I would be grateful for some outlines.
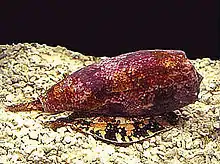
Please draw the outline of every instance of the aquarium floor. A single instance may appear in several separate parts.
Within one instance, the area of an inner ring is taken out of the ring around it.
[[[211,60],[207,58],[191,60],[197,70],[204,78],[202,82],[198,101],[183,108],[182,115],[188,119],[170,130],[159,134],[146,140],[142,143],[137,143],[127,146],[121,146],[105,143],[95,139],[91,136],[86,136],[67,127],[58,128],[56,132],[47,127],[43,126],[42,122],[46,120],[50,120],[58,117],[45,114],[41,115],[36,112],[21,112],[19,113],[5,112],[5,106],[30,101],[36,98],[61,79],[67,74],[100,60],[100,58],[83,55],[77,52],[70,51],[63,47],[52,47],[35,43],[25,44],[5,45],[0,45],[0,163],[99,163],[117,163],[121,164],[134,163],[198,163],[220,163],[220,64],[220,60]]]

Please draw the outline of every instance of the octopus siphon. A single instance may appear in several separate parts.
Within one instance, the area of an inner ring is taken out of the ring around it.
[[[40,96],[37,100],[28,103],[9,106],[5,110],[13,112],[24,111],[39,111],[53,114],[68,111],[72,113],[68,116],[59,118],[49,123],[52,128],[57,128],[63,126],[69,126],[80,131],[90,134],[99,139],[115,143],[131,143],[141,141],[155,133],[162,131],[166,127],[174,125],[178,118],[174,112],[187,105],[195,102],[198,98],[200,84],[203,78],[196,70],[183,51],[179,50],[139,50],[141,51],[132,52],[109,58],[103,60],[98,63],[92,64],[77,71],[68,76],[50,88],[44,96]]]

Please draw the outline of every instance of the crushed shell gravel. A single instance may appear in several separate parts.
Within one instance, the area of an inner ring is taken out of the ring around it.
[[[40,115],[36,112],[27,112],[13,113],[4,111],[4,105],[8,105],[30,101],[45,93],[47,89],[64,77],[64,76],[85,66],[99,61],[101,59],[90,56],[86,56],[59,46],[55,47],[33,43],[23,43],[25,44],[0,45],[0,163],[100,163],[118,163],[122,164],[133,163],[220,163],[220,61],[207,58],[192,60],[192,62],[204,78],[200,88],[199,101],[183,108],[183,114],[188,120],[173,129],[150,138],[141,144],[137,143],[126,147],[122,147],[104,143],[96,140],[91,136],[85,136],[72,130],[68,127],[60,127],[56,132],[41,125],[42,120],[49,120],[57,117],[50,115]]]

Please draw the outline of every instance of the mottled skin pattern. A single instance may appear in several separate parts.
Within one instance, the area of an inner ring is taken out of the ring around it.
[[[97,64],[92,64],[73,73],[49,89],[46,96],[42,96],[37,100],[30,103],[13,106],[6,108],[10,111],[27,111],[36,110],[51,113],[70,111],[72,112],[71,117],[75,118],[104,116],[123,117],[158,116],[173,111],[196,101],[199,92],[199,88],[202,78],[195,69],[191,63],[186,57],[184,52],[179,50],[140,50],[142,51],[133,52],[106,59]]]
[[[174,113],[170,113],[165,115],[159,116],[155,116],[150,118],[142,117],[100,117],[78,118],[72,118],[72,114],[68,117],[62,117],[54,121],[49,121],[48,123],[51,128],[56,129],[63,126],[70,126],[74,130],[81,132],[88,135],[92,135],[95,138],[107,142],[122,145],[120,144],[126,145],[146,140],[146,139],[164,131],[166,131],[172,128],[177,124],[179,120],[178,116]],[[170,117],[171,119],[167,118]]]
[[[71,111],[77,115],[77,117],[82,117],[88,114],[91,116],[97,115],[122,116],[140,116],[159,115],[182,107],[196,101],[199,89],[199,86],[202,78],[196,71],[194,67],[186,57],[184,51],[170,50],[144,50],[125,54],[104,60],[97,64],[93,64],[80,70],[75,72],[58,83],[51,88],[44,97],[41,96],[35,103],[36,107],[29,105],[29,108],[8,108],[12,111],[29,110],[38,110],[51,113],[66,111]]]

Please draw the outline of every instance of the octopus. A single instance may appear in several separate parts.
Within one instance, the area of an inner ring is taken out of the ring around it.
[[[48,123],[54,129],[64,126],[70,126],[75,129],[103,140],[107,142],[118,143],[132,143],[144,140],[149,137],[175,125],[178,120],[178,116],[174,111],[179,110],[183,107],[198,100],[199,88],[201,82],[203,78],[196,70],[190,61],[186,56],[184,51],[178,50],[142,50],[119,55],[119,56],[108,58],[83,68],[71,74],[50,88],[44,96],[40,96],[37,100],[27,103],[9,106],[5,109],[12,112],[29,111],[38,111],[52,114],[69,111],[70,115],[66,117],[62,117]]]

